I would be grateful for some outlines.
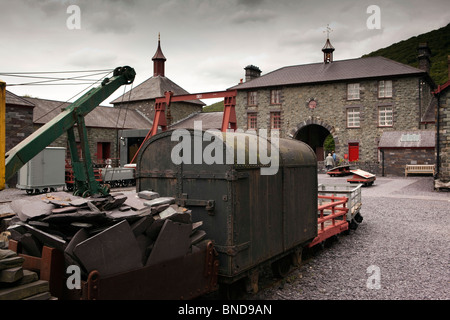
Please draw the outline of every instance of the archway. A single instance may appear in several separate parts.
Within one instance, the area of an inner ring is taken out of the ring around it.
[[[334,141],[334,151],[338,152],[339,144],[338,138],[334,135],[335,131],[333,127],[323,122],[312,117],[311,117],[306,120],[290,130],[290,134],[292,138],[302,141],[306,143],[315,151],[318,161],[323,161],[325,153],[333,150],[325,150],[324,145],[326,139],[331,135],[331,137]]]
[[[306,143],[315,151],[316,155],[318,161],[324,161],[324,152],[332,150],[324,150],[324,145],[325,139],[331,134],[327,129],[321,126],[315,124],[311,124],[304,127],[299,130],[298,131],[295,137],[295,139],[302,141]]]

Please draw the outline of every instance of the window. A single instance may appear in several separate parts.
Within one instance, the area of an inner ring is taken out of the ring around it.
[[[247,118],[248,122],[247,123],[247,128],[250,129],[257,129],[257,114],[255,113],[248,113]]]
[[[270,115],[270,123],[271,129],[281,129],[281,112],[271,112]]]
[[[347,85],[347,99],[350,100],[356,100],[360,99],[360,87],[359,83],[352,83]]]
[[[380,126],[393,126],[393,107],[389,106],[385,107],[379,107],[378,111],[379,125]]]
[[[255,91],[250,91],[252,92],[248,92],[247,101],[249,106],[250,105],[257,105],[257,92]]]
[[[271,104],[281,104],[281,90],[271,90]]]
[[[347,111],[347,127],[350,128],[355,128],[360,127],[360,108],[348,108]]]
[[[382,80],[384,81],[379,81],[378,86],[378,97],[381,98],[391,98],[392,96],[392,81],[390,80]]]

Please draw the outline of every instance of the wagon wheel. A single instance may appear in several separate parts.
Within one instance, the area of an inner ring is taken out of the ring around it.
[[[92,193],[88,190],[87,190],[83,192],[82,195],[83,198],[89,197],[91,194]]]
[[[26,189],[26,193],[30,195],[33,194],[33,189]]]
[[[361,214],[360,213],[359,211],[355,216],[354,218],[357,223],[361,223],[363,220],[363,218]]]
[[[279,278],[283,278],[287,276],[291,268],[291,258],[290,256],[286,256],[272,263],[271,268],[272,266],[272,271],[275,277]]]

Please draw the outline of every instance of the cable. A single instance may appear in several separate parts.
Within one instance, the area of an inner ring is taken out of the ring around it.
[[[46,72],[42,71],[36,72],[0,72],[0,75],[15,74],[49,74],[68,73],[78,73],[97,72],[107,72],[109,73],[113,71],[115,69],[105,69],[101,70],[88,70],[84,71],[80,70],[74,71],[60,71]]]
[[[73,77],[59,78],[51,77],[29,76],[10,74],[5,74],[6,76],[19,77],[29,78],[42,79],[48,79],[44,81],[38,81],[26,83],[18,83],[8,84],[7,82],[7,86],[13,86],[34,85],[39,85],[48,84],[49,82],[66,81],[71,81],[78,80],[82,79],[84,81],[91,81],[96,82],[99,80],[95,79],[84,79],[83,78],[92,76],[101,75],[105,74],[105,72],[100,72],[102,73],[95,73],[81,76]],[[81,83],[77,83],[77,85],[82,84],[88,84],[90,83],[83,82]],[[70,85],[74,83],[70,83],[68,84],[62,84],[65,85]],[[62,85],[58,83],[56,84],[53,85]],[[108,74],[110,73],[109,71]]]
[[[90,84],[90,85],[73,96],[65,101],[66,102],[62,102],[56,106],[56,107],[44,114],[38,118],[33,120],[31,125],[27,125],[23,127],[17,129],[7,133],[10,134],[16,134],[29,127],[34,125],[34,123],[56,110],[76,97],[93,86],[98,82],[100,82],[104,80],[112,71],[110,71],[103,77],[95,82]],[[51,85],[55,85],[57,84],[53,84]]]

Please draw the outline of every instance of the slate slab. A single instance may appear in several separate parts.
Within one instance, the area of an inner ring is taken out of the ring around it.
[[[132,195],[128,196],[124,203],[124,205],[128,206],[135,210],[139,210],[147,208],[146,207],[144,204],[145,200],[143,199],[138,198],[136,195]]]
[[[187,254],[191,244],[190,236],[192,229],[192,225],[188,224],[173,222],[170,220],[165,220],[164,224],[156,240],[152,250],[146,263],[146,266],[157,264],[177,257],[183,256]]]
[[[25,226],[29,232],[45,245],[49,246],[50,247],[55,248],[61,251],[64,251],[66,245],[66,241],[60,237],[57,236],[43,231],[36,228],[30,225],[26,224]]]
[[[145,232],[145,231],[154,221],[153,217],[149,216],[145,216],[132,224],[131,227],[133,233],[136,237]]]
[[[22,278],[23,276],[23,269],[20,265],[19,267],[15,267],[6,269],[0,271],[0,282],[12,283]]]
[[[151,207],[166,204],[174,204],[175,202],[175,198],[171,197],[161,197],[148,201],[144,202],[144,205]]]
[[[127,221],[123,220],[86,240],[76,245],[73,251],[74,254],[84,266],[88,272],[95,270],[99,272],[101,277],[103,277],[139,268],[143,266],[141,259],[141,253],[135,237]]]
[[[44,292],[49,291],[49,285],[48,281],[39,280],[34,282],[22,285],[9,288],[0,289],[0,300],[18,300],[22,299]]]
[[[15,267],[22,266],[25,259],[24,258],[19,256],[17,256],[13,257],[7,258],[0,260],[0,270],[2,270]]]
[[[146,191],[142,191],[138,192],[138,197],[142,199],[151,200],[155,199],[160,197],[158,192],[150,191],[144,190]]]
[[[7,249],[0,249],[0,260],[1,260],[17,256],[17,253],[11,250]]]
[[[41,200],[36,200],[32,201],[19,199],[20,200],[15,200],[11,202],[11,207],[15,213],[16,213],[20,220],[25,222],[30,219],[50,215],[53,209],[55,208],[53,204],[45,202]]]

